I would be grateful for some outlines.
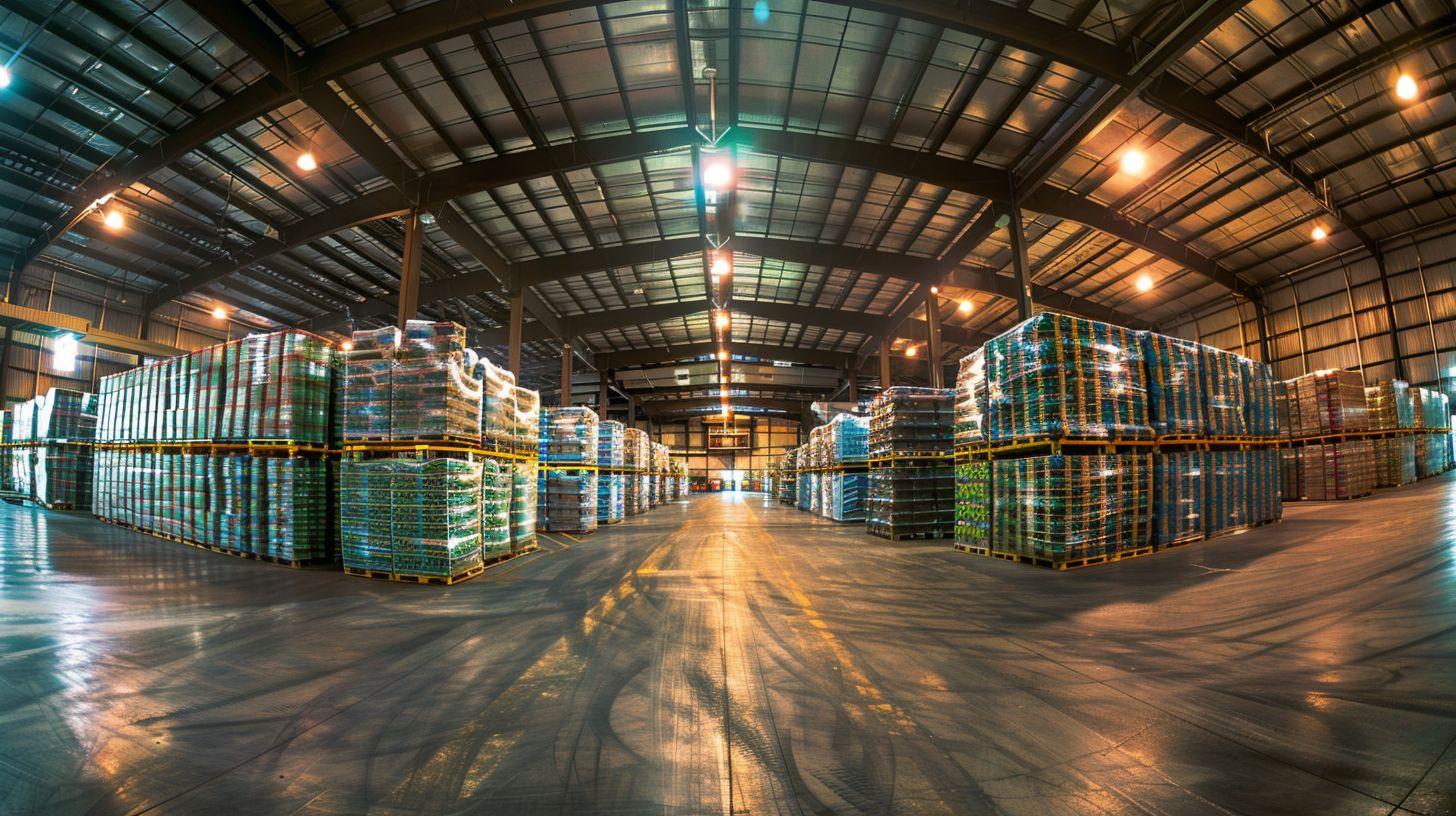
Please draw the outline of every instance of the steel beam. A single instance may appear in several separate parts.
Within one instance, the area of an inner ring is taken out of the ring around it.
[[[931,388],[943,388],[943,358],[942,354],[939,307],[937,294],[933,290],[927,294],[924,306],[927,329],[926,358],[929,370],[929,382]]]
[[[695,358],[710,358],[716,353],[717,343],[706,342],[663,348],[608,352],[598,355],[598,366],[616,369]],[[735,354],[766,360],[778,360],[824,366],[831,368],[842,368],[852,359],[850,354],[797,347],[784,347],[735,343],[733,349]]]
[[[1007,226],[1010,239],[1012,260],[1013,275],[1015,279],[1017,295],[1016,301],[1018,318],[1022,321],[1033,316],[1033,302],[1030,266],[1027,241],[1025,237],[1023,216],[1019,207],[1012,207]]]
[[[400,291],[398,301],[398,327],[402,330],[406,327],[406,323],[417,316],[419,303],[420,271],[423,238],[419,210],[412,210],[405,218],[405,231],[401,263]]]

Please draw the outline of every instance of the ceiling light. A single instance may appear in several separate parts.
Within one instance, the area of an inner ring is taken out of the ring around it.
[[[1397,80],[1395,88],[1397,96],[1401,99],[1409,101],[1415,99],[1418,94],[1418,90],[1415,80],[1407,74],[1401,74]]]
[[[728,276],[731,272],[731,266],[726,258],[716,255],[711,265],[711,274],[718,277]]]
[[[211,314],[215,319],[221,320],[227,318],[227,311],[221,306],[217,306],[212,309]]]
[[[931,286],[930,290],[931,294],[938,294],[940,290],[939,290],[938,286]]]
[[[119,230],[125,225],[124,217],[119,210],[110,210],[105,213],[103,217],[103,224],[109,229],[113,231]]]
[[[770,11],[767,0],[756,0],[753,7],[753,12],[755,20],[761,24],[766,23],[770,16]]]
[[[729,313],[726,311],[720,311],[716,318],[716,324],[719,329],[725,329],[730,325],[731,319]]]
[[[1313,229],[1311,233],[1312,238],[1317,241],[1323,241],[1328,235],[1327,230],[1322,226],[1317,225]]]
[[[341,347],[343,351],[347,352],[353,350],[354,344],[350,341],[344,341]]]
[[[316,158],[311,152],[304,152],[297,157],[296,162],[298,168],[305,172],[311,172],[317,169],[318,165]]]
[[[718,356],[719,361],[726,361],[728,358],[728,352],[724,351],[719,351]]]
[[[958,311],[964,314],[969,314],[973,309],[973,303],[969,300],[961,300],[958,305]]]
[[[716,190],[726,189],[732,182],[732,170],[728,163],[722,160],[713,162],[707,166],[703,172],[703,180],[705,185]]]
[[[918,353],[918,346],[911,345],[906,348],[905,353],[906,357],[916,357]]]
[[[0,66],[0,88],[8,87],[11,82],[11,73],[8,67],[4,66]]]
[[[1140,175],[1146,170],[1146,157],[1140,150],[1132,149],[1124,153],[1120,163],[1122,172],[1132,175]]]
[[[1151,291],[1154,287],[1154,281],[1149,274],[1145,273],[1137,278],[1135,285],[1139,292],[1146,292]]]

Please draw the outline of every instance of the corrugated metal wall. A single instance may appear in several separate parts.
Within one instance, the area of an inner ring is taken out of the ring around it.
[[[1449,225],[1426,235],[1405,240],[1384,250],[1390,297],[1389,309],[1381,284],[1379,268],[1374,258],[1354,255],[1331,260],[1267,287],[1269,358],[1277,377],[1288,378],[1310,371],[1340,367],[1363,371],[1367,384],[1401,375],[1412,384],[1444,389],[1456,397],[1456,226]],[[1237,351],[1262,360],[1254,307],[1247,303],[1237,307],[1231,303],[1161,328],[1168,333]],[[1398,365],[1390,334],[1392,313],[1401,354]]]

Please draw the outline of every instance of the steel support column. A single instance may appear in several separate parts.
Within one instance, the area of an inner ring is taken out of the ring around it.
[[[0,410],[6,409],[9,404],[8,386],[10,366],[9,360],[12,346],[14,332],[14,328],[6,328],[4,342],[0,344]],[[37,366],[39,366],[39,357],[37,353]]]
[[[608,371],[602,369],[599,373],[598,413],[600,421],[607,419],[608,410],[610,402],[609,391],[609,387],[610,379]]]
[[[879,349],[879,365],[880,379],[879,386],[882,391],[891,386],[890,345],[890,339],[887,335],[880,340]]]
[[[925,314],[927,326],[927,339],[926,354],[929,371],[928,381],[931,388],[943,388],[944,375],[938,300],[938,295],[933,291],[927,293],[925,304]]]
[[[418,314],[423,235],[419,209],[413,209],[405,217],[405,229],[403,246],[400,288],[398,302],[398,327],[404,329],[406,322],[415,318]]]
[[[1394,375],[1396,379],[1406,379],[1404,362],[1401,347],[1391,291],[1389,285],[1388,272],[1383,252],[1375,251],[1374,256],[1381,285],[1381,291],[1384,299],[1386,319],[1394,364]]]
[[[852,360],[847,372],[847,393],[849,401],[853,402],[857,402],[858,388],[858,372],[857,367]]]
[[[574,354],[569,338],[562,343],[561,376],[561,392],[559,403],[562,407],[571,406],[572,390],[571,384],[572,376],[572,361]]]
[[[520,381],[521,369],[522,324],[524,306],[524,298],[522,290],[517,290],[511,295],[508,331],[508,368],[516,378],[518,385]]]
[[[1012,263],[1017,289],[1018,319],[1024,320],[1032,316],[1032,303],[1029,259],[1020,204],[1014,204],[1010,209],[1008,225],[1012,255]]]

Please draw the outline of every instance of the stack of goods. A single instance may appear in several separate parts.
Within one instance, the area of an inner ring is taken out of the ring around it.
[[[487,562],[495,561],[517,550],[512,543],[511,505],[513,493],[513,474],[516,463],[486,458],[482,461],[480,515],[481,546],[483,559]]]
[[[1450,413],[1449,398],[1444,392],[1423,388],[1411,389],[1412,401],[1413,427],[1425,429],[1450,429]]]
[[[297,330],[251,336],[101,379],[97,413],[98,440],[102,443],[94,468],[96,489],[91,506],[96,516],[188,542],[291,562],[327,559],[331,552],[329,466],[320,459],[203,448],[199,444],[231,440],[322,447],[332,438],[330,407],[334,368],[332,348],[322,338]],[[190,445],[186,452],[119,450],[108,446],[137,442]]]
[[[431,440],[449,439],[474,442],[481,438],[482,385],[472,375],[478,359],[465,348],[465,328],[452,322],[408,321],[402,333],[392,329],[354,333],[346,364],[342,395],[345,434],[348,439]],[[388,405],[388,421],[378,415],[382,408],[370,402]]]
[[[327,465],[322,459],[307,457],[288,458],[229,454],[225,455],[102,448],[96,452],[96,479],[93,508],[99,518],[190,543],[291,562],[326,560],[329,554],[328,481]]]
[[[953,437],[956,445],[971,446],[982,445],[985,441],[984,417],[986,396],[985,357],[984,348],[977,348],[960,361],[956,382]]]
[[[813,467],[813,456],[811,446],[808,442],[795,448],[795,458],[799,470],[797,474],[795,492],[797,509],[812,512],[817,509],[818,484],[817,478],[818,474],[807,470]]]
[[[1407,382],[1400,380],[1389,380],[1364,388],[1364,392],[1368,419],[1369,430],[1394,430],[1414,427],[1415,420],[1413,397]]]
[[[867,475],[863,473],[830,472],[825,474],[820,482],[822,494],[820,504],[820,514],[827,518],[840,522],[859,522],[865,520],[865,498],[867,494]]]
[[[597,528],[597,489],[598,419],[595,412],[585,407],[570,406],[541,409],[540,454],[541,469],[538,484],[538,518],[541,529],[566,532],[589,532]]]
[[[677,499],[684,499],[688,497],[690,492],[690,480],[688,466],[686,460],[675,460],[673,463],[677,491],[675,497]]]
[[[1308,490],[1308,477],[1303,447],[1292,449],[1280,449],[1280,494],[1284,500],[1292,501],[1306,499]]]
[[[1298,399],[1298,388],[1293,380],[1274,382],[1274,390],[1276,422],[1279,437],[1287,439],[1304,436]]]
[[[1034,316],[984,344],[987,397],[984,421],[988,440],[994,443],[1029,437],[1143,438],[1150,435],[1143,355],[1137,331],[1050,312]]]
[[[389,459],[341,462],[340,511],[343,561],[347,569],[426,577],[458,578],[482,565],[481,523],[483,463],[443,458],[425,460]]]
[[[950,457],[955,413],[955,392],[945,389],[894,387],[881,391],[872,404],[869,430],[870,466],[865,516],[869,533],[893,539],[913,536],[931,538],[951,535],[954,527],[954,467]]]
[[[350,350],[344,355],[339,405],[344,440],[392,440],[391,410],[393,356],[402,341],[398,328],[389,327],[373,331],[356,331],[352,333]]]
[[[1299,425],[1304,436],[1327,435],[1368,430],[1370,426],[1362,378],[1359,372],[1346,370],[1325,370],[1304,375],[1295,379],[1294,390],[1297,395],[1300,418]]]
[[[1249,434],[1247,419],[1244,368],[1239,355],[1205,346],[1200,346],[1201,392],[1206,433],[1212,436],[1245,436]]]
[[[1255,525],[1276,521],[1282,518],[1283,506],[1281,491],[1280,450],[1273,448],[1247,450],[1248,470],[1248,522]]]
[[[538,518],[537,514],[539,502],[538,490],[539,468],[538,462],[533,458],[511,462],[510,471],[511,486],[509,515],[511,544],[514,551],[522,551],[535,543]]]
[[[1208,453],[1204,451],[1182,451],[1178,452],[1160,452],[1153,455],[1153,544],[1160,549],[1201,540],[1207,536],[1207,520],[1203,511],[1208,500]]]
[[[862,463],[867,460],[869,452],[868,442],[869,426],[869,418],[847,414],[837,414],[827,425],[823,426],[827,444],[828,464],[842,465]]]
[[[969,459],[957,463],[955,473],[955,539],[957,544],[979,551],[987,550],[990,544],[992,499],[991,482],[992,462],[982,459]]]
[[[798,448],[788,450],[782,459],[780,465],[780,477],[776,484],[776,498],[781,503],[792,505],[796,503],[798,477],[797,470],[797,458]]]
[[[12,451],[8,446],[13,440],[13,414],[9,411],[0,411],[0,492],[9,492],[13,490],[12,463],[11,465]]]
[[[1250,499],[1249,464],[1248,452],[1241,450],[1213,450],[1204,453],[1206,465],[1206,500],[1204,517],[1206,534],[1211,537],[1223,532],[1242,529],[1249,526]]]
[[[1305,488],[1303,496],[1311,500],[1328,500],[1352,498],[1369,494],[1375,488],[1375,466],[1373,445],[1369,439],[1333,443],[1310,445],[1298,452],[1302,454]]]
[[[1275,399],[1275,382],[1271,367],[1266,363],[1235,355],[1235,360],[1240,367],[1244,391],[1244,405],[1246,433],[1253,437],[1272,439],[1280,435],[1280,425]]]
[[[1151,462],[1148,454],[1110,454],[1102,455],[1056,455],[994,461],[991,550],[1045,561],[1055,566],[1147,548],[1151,534],[1149,514]]]
[[[481,446],[487,450],[501,452],[512,452],[516,450],[517,418],[517,393],[526,389],[517,389],[513,373],[495,365],[485,358],[478,358],[471,375],[480,384],[481,398]],[[539,404],[531,406],[532,426],[539,408]]]
[[[1395,487],[1410,483],[1417,479],[1417,448],[1424,435],[1402,435],[1372,440],[1375,463],[1375,487]]]
[[[601,420],[598,426],[598,498],[597,515],[599,524],[608,524],[620,521],[624,518],[624,475],[620,472],[625,466],[625,428],[622,423],[611,420]]]
[[[635,428],[625,428],[623,436],[624,458],[624,466],[629,472],[625,478],[623,495],[624,515],[628,516],[637,515],[643,512],[642,504],[644,492],[645,479],[641,472],[645,467],[646,451],[649,450],[647,436],[643,430]]]
[[[1160,436],[1201,436],[1205,433],[1204,404],[1200,368],[1205,347],[1193,342],[1150,332],[1140,332],[1139,337],[1148,372],[1147,383],[1149,423]]]
[[[515,452],[534,457],[538,455],[540,438],[540,400],[539,393],[533,390],[517,386],[512,388],[512,394],[509,407],[514,410],[513,435]]]
[[[652,493],[651,505],[656,506],[666,502],[666,477],[669,467],[670,452],[668,447],[661,443],[652,443],[651,449]]]
[[[11,418],[10,440],[16,447],[9,449],[10,485],[13,492],[34,500],[47,508],[74,509],[90,507],[92,502],[93,468],[92,444],[97,434],[97,397],[93,394],[52,387],[42,396],[17,404],[9,414]]]

